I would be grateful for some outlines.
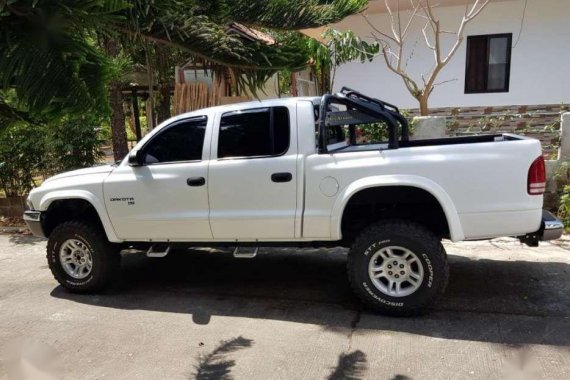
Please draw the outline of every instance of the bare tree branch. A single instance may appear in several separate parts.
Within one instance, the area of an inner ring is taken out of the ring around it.
[[[394,38],[383,32],[373,25],[368,18],[369,17],[365,14],[361,14],[362,16],[368,24],[375,32],[388,39],[396,43],[399,43]]]
[[[457,81],[458,79],[459,78],[455,78],[447,80],[446,80],[439,82],[433,84],[434,87],[440,85],[451,82]]]
[[[422,115],[427,114],[427,104],[428,98],[436,86],[456,80],[454,79],[436,82],[436,78],[457,51],[463,40],[466,25],[481,13],[491,0],[465,0],[465,10],[456,31],[442,30],[440,20],[436,17],[434,10],[439,4],[433,4],[428,0],[409,0],[410,10],[406,13],[402,13],[399,0],[396,4],[396,9],[392,9],[388,0],[384,0],[390,24],[392,35],[382,31],[373,24],[366,15],[362,15],[373,31],[372,36],[382,47],[381,51],[388,69],[400,76],[409,92],[419,101]],[[404,48],[412,22],[418,18],[425,20],[425,24],[421,30],[426,46],[433,51],[434,65],[428,74],[421,73],[420,77],[423,85],[421,88],[406,71],[408,59],[402,68]],[[441,34],[455,35],[455,40],[450,49],[445,52],[442,51]],[[404,21],[404,14],[409,18]]]

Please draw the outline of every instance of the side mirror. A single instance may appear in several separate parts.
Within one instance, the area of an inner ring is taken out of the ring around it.
[[[130,166],[142,166],[144,163],[143,155],[142,151],[138,150],[132,150],[129,154],[128,158],[128,162]]]

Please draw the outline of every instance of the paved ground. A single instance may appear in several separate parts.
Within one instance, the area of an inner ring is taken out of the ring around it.
[[[112,291],[100,296],[80,296],[67,293],[52,278],[45,261],[45,241],[30,237],[0,234],[0,378],[9,378],[14,367],[33,373],[35,365],[53,372],[62,371],[65,379],[344,379],[440,379],[523,378],[570,379],[570,252],[562,246],[545,244],[538,248],[527,248],[510,239],[446,245],[450,257],[451,277],[447,293],[429,316],[402,319],[379,316],[362,310],[351,294],[346,280],[344,251],[275,249],[263,252],[253,260],[237,260],[226,254],[209,252],[177,253],[164,259],[148,259],[134,254],[124,258],[122,271],[123,279]]]

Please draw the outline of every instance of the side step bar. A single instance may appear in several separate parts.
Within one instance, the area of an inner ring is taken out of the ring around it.
[[[161,244],[152,244],[146,252],[146,256],[150,258],[162,258],[168,255],[171,249],[171,245]],[[237,258],[241,258],[250,259],[256,257],[260,247],[244,247],[236,246],[233,252],[233,257]]]
[[[163,251],[159,250],[155,250],[155,245],[151,245],[147,252],[146,251],[146,256],[150,258],[160,258],[164,257],[169,253],[171,249],[171,245],[166,246],[166,249]],[[160,246],[160,243],[156,245]]]
[[[253,248],[251,247],[242,247],[236,246],[233,252],[233,256],[236,258],[245,258],[249,259],[253,258],[257,255],[259,248],[260,247],[254,247],[253,251],[246,252],[242,251],[246,248]]]

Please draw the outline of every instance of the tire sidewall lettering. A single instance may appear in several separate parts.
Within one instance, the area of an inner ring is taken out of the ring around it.
[[[388,306],[395,307],[404,307],[404,302],[395,302],[387,300],[381,297],[370,289],[367,282],[365,281],[366,282],[362,282],[362,284],[364,288],[369,295],[383,304]]]
[[[392,241],[389,239],[385,239],[387,240],[384,240],[372,243],[364,252],[365,257],[366,256],[369,256],[370,253],[373,253],[377,251],[379,246],[390,243]]]
[[[82,235],[78,233],[72,233],[70,237],[64,236],[62,239],[54,241],[53,245],[50,251],[50,259],[55,266],[65,282],[71,286],[82,286],[88,284],[93,280],[95,271],[97,270],[96,259],[96,252],[93,248],[89,241]],[[91,272],[87,278],[79,280],[71,278],[64,270],[59,256],[59,248],[64,241],[69,239],[75,239],[79,240],[87,246],[91,253],[93,260],[93,268]]]
[[[428,254],[424,253],[416,253],[422,266],[426,274],[420,287],[417,291],[407,296],[399,298],[385,295],[378,290],[373,284],[368,274],[368,268],[369,262],[373,254],[385,246],[394,245],[399,245],[407,248],[414,252],[420,251],[421,249],[412,245],[402,242],[397,238],[393,239],[384,239],[373,242],[367,247],[363,253],[363,259],[362,267],[364,278],[361,282],[363,290],[371,297],[382,304],[388,307],[398,308],[403,308],[410,304],[415,304],[414,300],[420,297],[427,292],[431,292],[434,282],[434,269]]]
[[[427,287],[430,288],[433,286],[433,280],[434,276],[433,267],[431,262],[427,254],[423,253],[422,253],[421,257],[422,256],[426,263],[427,268],[429,272],[428,280],[427,283]]]

